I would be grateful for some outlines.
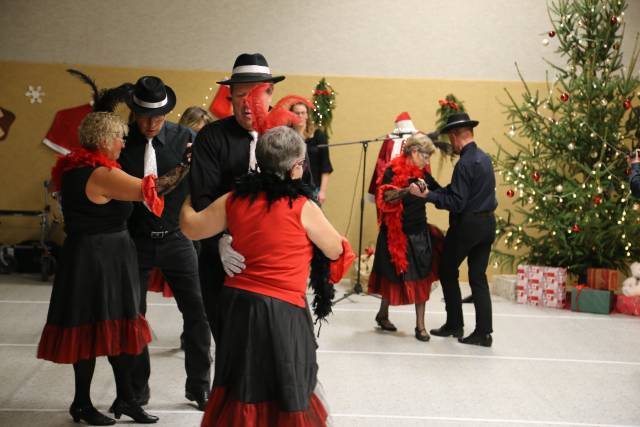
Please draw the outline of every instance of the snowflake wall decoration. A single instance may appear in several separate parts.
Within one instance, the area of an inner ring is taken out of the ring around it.
[[[42,99],[46,93],[43,91],[41,86],[36,86],[35,88],[29,84],[27,92],[25,94],[29,99],[30,97],[30,103],[32,104],[37,102],[38,103],[42,103]]]

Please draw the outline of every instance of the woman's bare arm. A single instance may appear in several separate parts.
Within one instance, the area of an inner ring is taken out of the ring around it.
[[[329,258],[333,260],[337,259],[342,253],[342,238],[325,216],[321,209],[313,202],[307,201],[303,207],[301,214],[301,222],[305,229],[310,240]]]
[[[213,236],[225,230],[226,228],[226,201],[230,193],[229,192],[217,199],[206,208],[199,212],[196,212],[191,203],[190,195],[185,199],[180,214],[180,226],[181,230],[185,236],[192,240],[199,240]]]

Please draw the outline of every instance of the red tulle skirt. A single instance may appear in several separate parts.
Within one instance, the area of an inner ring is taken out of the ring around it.
[[[267,426],[280,427],[321,427],[326,426],[326,421],[328,417],[328,413],[320,398],[316,393],[312,394],[308,409],[304,411],[288,412],[281,410],[276,402],[245,403],[231,398],[223,387],[214,387],[206,408],[201,427],[223,426],[228,427],[263,427]]]
[[[433,281],[430,277],[421,280],[413,281],[407,281],[400,283],[396,283],[389,280],[383,276],[372,272],[369,278],[368,285],[368,294],[377,294],[389,301],[390,305],[403,305],[421,303],[426,302],[429,298]]]
[[[163,297],[168,298],[173,297],[173,293],[169,285],[166,281],[162,273],[162,271],[158,268],[154,268],[151,272],[148,282],[148,286],[147,290],[154,292],[162,293]]]
[[[146,319],[140,314],[137,319],[129,320],[107,320],[75,327],[61,327],[50,324],[45,325],[39,344],[37,357],[57,363],[65,363],[72,364],[82,360],[104,356],[114,356],[124,353],[135,355],[141,353],[144,348],[153,339]]]

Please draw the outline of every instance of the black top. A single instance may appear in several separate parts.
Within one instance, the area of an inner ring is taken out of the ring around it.
[[[318,145],[324,145],[328,144],[328,139],[325,133],[319,129],[317,129],[312,138],[306,139],[308,157],[310,162],[310,170],[316,187],[320,187],[321,183],[321,176],[326,173],[332,173],[333,171],[332,165],[330,160],[329,149],[328,147],[318,147]]]
[[[207,125],[200,130],[194,143],[190,175],[189,175],[192,203],[195,210],[199,211],[205,208],[216,199],[231,190],[234,183],[234,179],[247,173],[249,166],[249,152],[252,139],[251,134],[238,124],[234,116],[230,116]]]
[[[635,198],[640,198],[640,164],[636,163],[631,165],[630,185],[632,194]]]
[[[234,116],[230,116],[207,125],[201,129],[197,136],[194,145],[190,175],[190,185],[193,208],[197,211],[204,209],[212,202],[233,188],[235,179],[247,173],[249,168],[250,144],[252,140],[251,134],[238,124]],[[306,173],[303,177],[303,181],[313,186],[310,174]]]
[[[62,210],[64,218],[66,235],[110,233],[126,230],[126,221],[132,211],[132,202],[112,200],[105,204],[95,204],[86,197],[86,185],[91,175],[96,168],[88,166],[70,170],[64,173],[61,180]]]
[[[403,231],[407,234],[416,234],[427,230],[427,220],[425,207],[427,199],[409,194],[402,200],[403,206],[403,215],[402,219]],[[425,172],[423,178],[431,192],[441,187],[433,177],[429,173]],[[383,177],[382,184],[391,184],[394,175],[391,166],[385,170]],[[410,183],[416,180],[409,180]]]
[[[133,213],[129,220],[129,229],[133,235],[147,235],[152,231],[173,231],[179,229],[179,215],[181,207],[188,193],[188,184],[185,178],[171,193],[164,196],[165,204],[163,213],[161,217],[157,217],[140,202],[135,202]],[[158,176],[162,176],[178,165],[181,161],[187,144],[193,140],[193,133],[189,128],[170,122],[166,122],[158,135],[154,137],[152,143],[155,151]],[[137,124],[133,123],[130,126],[130,132],[127,138],[127,143],[118,160],[124,171],[133,176],[140,178],[144,177],[144,155],[147,139],[139,130]]]
[[[438,190],[430,191],[427,196],[427,201],[433,203],[437,208],[448,210],[453,214],[474,213],[495,211],[497,204],[495,189],[496,184],[491,158],[479,148],[475,142],[471,142],[461,150],[460,158],[454,169],[452,179],[450,184]]]

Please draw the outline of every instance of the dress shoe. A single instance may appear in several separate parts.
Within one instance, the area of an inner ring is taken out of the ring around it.
[[[463,327],[451,328],[445,324],[439,328],[430,330],[430,334],[441,337],[447,337],[452,336],[458,338],[463,336]]]
[[[474,332],[468,336],[464,338],[460,338],[457,340],[461,343],[466,344],[477,345],[487,347],[492,347],[492,338],[491,334],[485,334]]]
[[[383,317],[379,315],[377,315],[375,319],[378,325],[382,330],[394,332],[398,330],[397,329],[394,324],[389,321],[388,317]]]
[[[472,303],[474,302],[472,293],[471,295],[470,295],[466,297],[461,300],[461,303]]]
[[[430,336],[427,332],[426,329],[420,329],[416,327],[415,330],[415,338],[420,341],[426,342],[430,340]]]
[[[114,413],[114,417],[119,420],[122,414],[126,415],[133,419],[136,423],[149,424],[155,423],[160,419],[157,417],[149,414],[140,406],[134,402],[126,402],[117,398],[114,402],[112,406]]]
[[[86,422],[89,425],[98,426],[102,426],[113,425],[117,422],[112,418],[108,417],[98,411],[94,406],[90,404],[82,407],[72,404],[69,410],[69,412],[74,421],[74,422],[78,423],[82,420]]]
[[[209,391],[202,391],[194,392],[186,391],[185,398],[190,401],[195,402],[199,410],[204,411],[209,398]]]

